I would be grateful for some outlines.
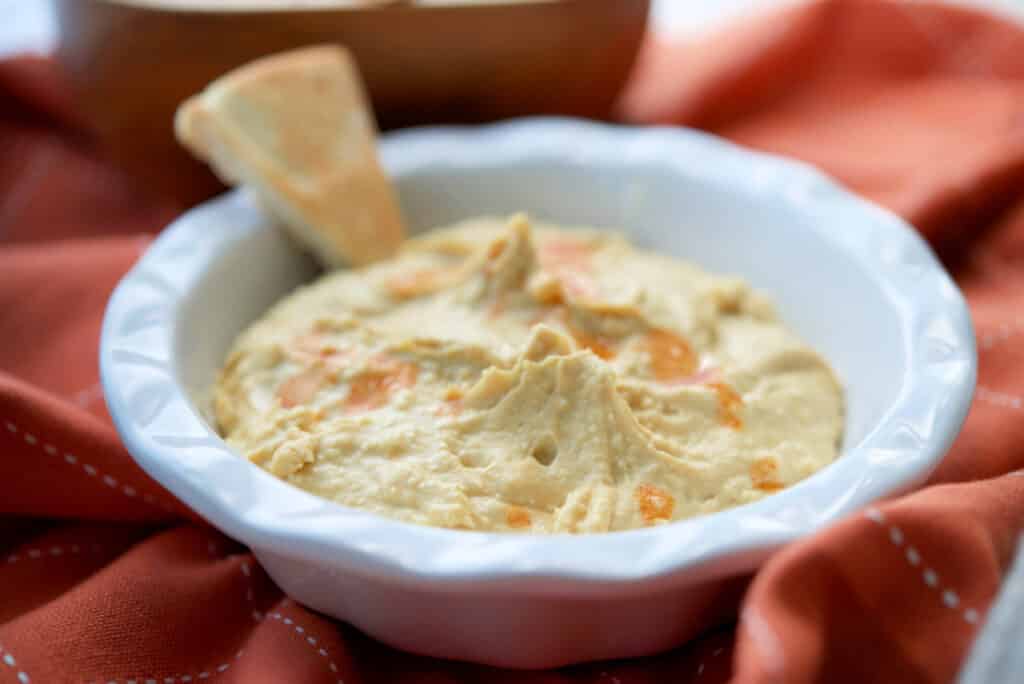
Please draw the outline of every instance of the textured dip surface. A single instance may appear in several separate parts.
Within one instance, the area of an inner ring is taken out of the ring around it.
[[[756,500],[807,477],[835,459],[843,427],[843,393],[828,365],[778,320],[769,301],[738,279],[713,275],[680,260],[636,249],[616,234],[531,224],[526,217],[475,219],[408,241],[394,259],[358,270],[333,272],[284,299],[238,338],[213,389],[215,417],[223,436],[249,460],[291,484],[339,503],[415,523],[471,530],[585,533],[637,528],[716,511]]]

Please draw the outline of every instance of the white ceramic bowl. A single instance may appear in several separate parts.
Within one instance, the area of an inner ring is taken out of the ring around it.
[[[422,129],[391,135],[383,143],[383,162],[398,185],[405,213],[416,231],[481,214],[526,210],[546,220],[622,229],[641,245],[695,261],[712,270],[739,274],[774,297],[785,320],[834,364],[846,386],[848,412],[843,453],[836,462],[805,481],[752,505],[651,529],[578,537],[474,533],[412,526],[330,503],[281,482],[233,453],[202,418],[192,398],[209,386],[233,338],[280,296],[314,276],[312,264],[265,218],[246,194],[235,192],[196,208],[167,228],[111,297],[102,333],[101,369],[109,409],[131,454],[148,473],[225,533],[250,546],[271,576],[293,599],[347,621],[385,642],[414,652],[514,667],[537,667],[652,653],[678,644],[734,608],[728,591],[780,547],[872,501],[919,485],[942,458],[965,418],[976,376],[974,335],[963,298],[923,241],[900,218],[855,197],[806,165],[746,151],[714,137],[686,130],[621,128],[569,120],[537,119],[480,128]]]

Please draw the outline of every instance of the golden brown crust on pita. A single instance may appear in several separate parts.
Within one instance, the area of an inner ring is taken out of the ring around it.
[[[316,46],[270,56],[244,65],[212,82],[204,91],[181,104],[175,118],[175,132],[180,142],[199,158],[207,162],[226,184],[251,186],[271,212],[327,266],[360,265],[391,256],[405,236],[395,192],[380,166],[376,151],[376,129],[355,63],[345,49],[335,46]]]

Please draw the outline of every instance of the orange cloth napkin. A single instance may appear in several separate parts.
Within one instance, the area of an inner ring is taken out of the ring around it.
[[[111,427],[97,383],[97,336],[106,297],[155,232],[180,209],[146,194],[103,162],[79,127],[57,72],[48,61],[23,59],[0,64],[0,480],[0,682],[416,682],[494,682],[632,684],[652,682],[947,682],[955,675],[985,616],[1024,524],[1024,222],[1024,29],[982,14],[925,4],[875,0],[829,0],[749,21],[694,46],[650,40],[621,108],[626,120],[699,126],[750,146],[807,159],[913,222],[936,247],[968,295],[977,328],[981,360],[979,390],[965,430],[926,490],[869,509],[776,555],[753,580],[738,622],[661,656],[535,673],[508,672],[397,653],[285,598],[247,551],[198,521],[134,465]]]

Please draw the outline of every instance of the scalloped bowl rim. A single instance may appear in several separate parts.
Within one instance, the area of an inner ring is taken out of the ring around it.
[[[188,448],[203,448],[219,469],[265,494],[259,505],[239,509],[234,503],[248,495],[236,489],[233,477],[211,488],[178,462],[181,447],[162,442],[132,420],[133,408],[119,388],[125,367],[118,356],[124,342],[118,329],[132,308],[137,284],[183,240],[195,241],[198,253],[190,269],[173,276],[162,305],[176,313],[189,284],[231,244],[261,219],[251,197],[239,190],[198,206],[172,223],[118,285],[110,300],[103,325],[100,357],[103,388],[116,426],[131,454],[151,476],[220,529],[249,545],[358,572],[389,575],[395,582],[423,584],[454,591],[501,584],[521,591],[591,593],[613,584],[620,590],[649,590],[661,581],[692,581],[751,571],[772,551],[872,502],[921,484],[945,454],[967,415],[976,378],[975,338],[966,302],[928,246],[910,226],[893,214],[851,194],[810,165],[745,149],[711,135],[682,128],[636,128],[557,118],[532,118],[478,127],[433,127],[401,131],[384,136],[381,156],[391,174],[407,173],[431,164],[443,153],[447,164],[498,165],[547,145],[628,159],[659,159],[668,165],[703,156],[716,161],[709,173],[725,173],[737,187],[757,182],[759,192],[778,190],[781,200],[826,211],[858,224],[858,232],[819,229],[823,236],[865,263],[890,296],[901,300],[899,324],[904,332],[942,330],[937,339],[925,337],[907,349],[909,367],[896,403],[860,442],[845,449],[835,463],[794,486],[752,504],[652,528],[592,535],[542,535],[470,532],[412,525],[337,505],[283,483],[238,456],[205,424],[175,374],[173,359],[167,361],[169,401],[188,414],[182,433],[204,435]],[[233,212],[241,224],[222,232],[201,230],[195,218]],[[909,423],[934,425],[933,432],[909,446],[898,428]],[[174,342],[176,315],[153,318],[157,333]],[[871,454],[896,452],[901,458],[877,462]]]

